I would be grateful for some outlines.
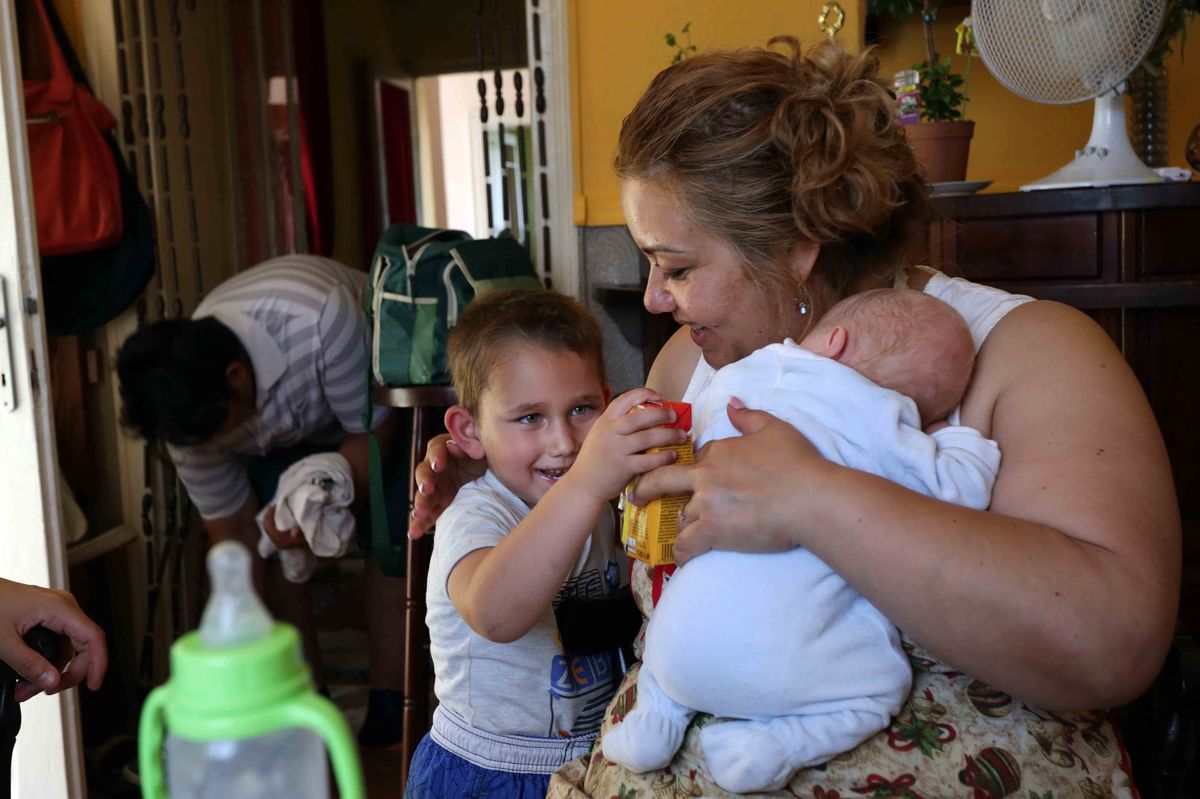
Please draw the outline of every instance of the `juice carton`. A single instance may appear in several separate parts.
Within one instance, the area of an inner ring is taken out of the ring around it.
[[[652,501],[642,508],[624,500],[621,535],[627,554],[654,566],[674,563],[673,548],[676,539],[679,513],[690,496],[661,497]],[[691,431],[691,407],[689,403],[664,402],[644,404],[666,406],[675,410],[677,419],[667,427]],[[677,456],[674,462],[680,464],[692,464],[694,460],[693,444],[690,437],[683,443],[669,447],[653,448],[649,452],[657,452],[666,449],[674,450]]]

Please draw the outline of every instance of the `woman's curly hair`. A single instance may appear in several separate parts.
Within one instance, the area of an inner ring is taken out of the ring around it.
[[[804,52],[794,37],[775,37],[769,42],[787,44],[790,54],[761,49],[708,51],[682,61],[659,73],[623,123],[615,165],[619,177],[646,180],[669,192],[695,221],[729,242],[739,252],[749,277],[789,304],[798,287],[786,267],[786,255],[799,241],[821,244],[821,252],[805,287],[818,314],[849,294],[883,282],[900,267],[911,236],[928,213],[928,200],[913,156],[894,117],[894,100],[877,74],[878,63],[871,51],[854,55],[824,40]]]

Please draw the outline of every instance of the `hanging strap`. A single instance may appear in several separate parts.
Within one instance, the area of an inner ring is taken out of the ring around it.
[[[381,568],[387,574],[395,571],[386,555],[392,551],[383,469],[383,460],[377,436],[373,428],[373,406],[372,393],[373,381],[372,358],[368,356],[366,365],[365,396],[366,400],[363,415],[364,425],[368,435],[369,508],[371,529],[371,547]],[[374,318],[372,306],[374,286],[369,283],[366,299],[366,317],[369,330],[373,328]]]
[[[58,103],[68,103],[73,95],[76,82],[62,50],[62,44],[51,18],[52,9],[48,9],[43,0],[32,0],[40,20],[50,61],[51,70],[49,98]]]

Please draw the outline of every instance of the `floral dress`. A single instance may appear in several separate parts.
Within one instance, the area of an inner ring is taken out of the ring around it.
[[[799,771],[784,789],[769,796],[833,799],[875,798],[930,799],[937,797],[1048,799],[1132,799],[1137,796],[1130,779],[1128,756],[1106,711],[1061,715],[1035,709],[946,666],[907,638],[904,643],[914,670],[913,692],[891,725],[852,750],[820,766]],[[638,775],[604,758],[598,740],[589,755],[567,763],[552,777],[548,795],[554,799],[658,799],[730,796],[710,778],[699,743],[699,729],[715,720],[706,714],[698,714],[689,728],[683,745],[667,769]],[[600,737],[621,721],[636,702],[638,667],[632,668],[607,709]],[[667,574],[635,562],[632,581],[636,599],[647,616]]]

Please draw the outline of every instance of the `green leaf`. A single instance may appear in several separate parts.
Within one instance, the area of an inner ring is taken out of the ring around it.
[[[676,46],[677,42],[675,35],[672,33],[666,33],[665,36],[665,40],[667,45],[672,47]]]

